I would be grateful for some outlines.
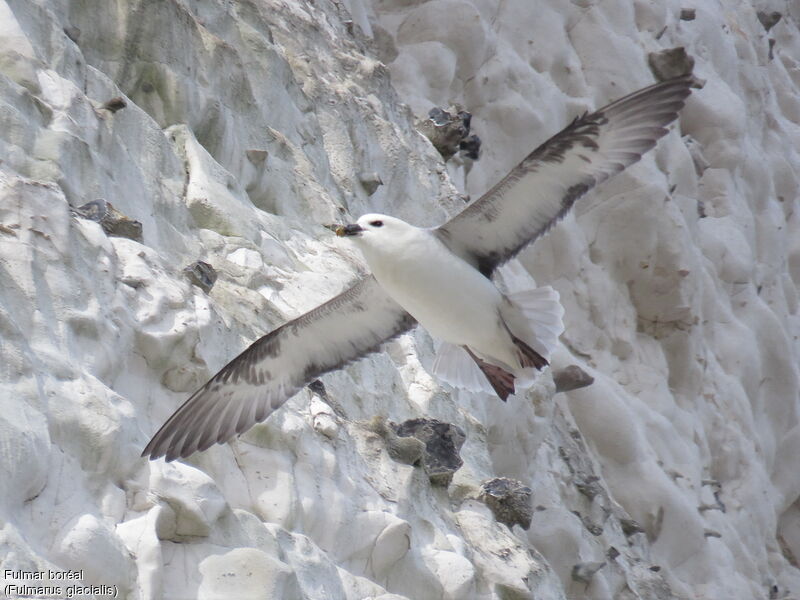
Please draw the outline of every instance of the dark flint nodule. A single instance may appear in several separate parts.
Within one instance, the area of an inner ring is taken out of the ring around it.
[[[429,139],[445,161],[449,160],[453,155],[460,151],[466,156],[473,159],[479,158],[480,140],[476,135],[470,136],[470,131],[472,115],[466,111],[460,110],[451,112],[435,107],[429,111],[428,119],[418,124],[419,131]]]
[[[497,521],[506,525],[511,529],[516,523],[526,530],[529,529],[533,513],[531,488],[514,479],[501,477],[486,481],[482,484],[479,499],[485,503],[492,511]]]
[[[760,22],[767,32],[778,23],[782,17],[781,13],[776,11],[769,13],[765,11],[757,11],[757,17]]]
[[[459,147],[460,150],[463,155],[473,160],[478,160],[480,155],[481,141],[478,135],[472,134],[460,142]]]
[[[110,112],[115,113],[120,110],[126,107],[127,105],[126,101],[121,97],[114,97],[103,104],[102,107],[103,108],[110,111]]]
[[[105,233],[110,236],[128,238],[141,243],[143,239],[141,223],[128,217],[120,212],[109,202],[103,199],[97,199],[72,210],[73,214],[78,217],[94,221],[100,224]]]
[[[627,537],[640,533],[644,533],[645,531],[639,524],[635,519],[624,518],[620,520],[620,524],[623,532]]]
[[[648,61],[651,71],[658,81],[663,81],[684,75],[688,75],[692,74],[695,63],[695,59],[687,53],[684,47],[681,46],[648,54]],[[705,80],[701,80],[696,76],[692,76],[691,88],[701,89],[705,85]]]
[[[201,261],[196,261],[183,269],[191,283],[201,288],[205,293],[209,293],[218,277],[216,270],[208,263]]]
[[[398,425],[390,423],[390,426],[399,437],[414,437],[425,444],[425,449],[422,456],[422,465],[433,485],[448,486],[454,474],[464,463],[459,454],[466,437],[462,429],[454,425],[433,419],[420,418],[406,421]]]

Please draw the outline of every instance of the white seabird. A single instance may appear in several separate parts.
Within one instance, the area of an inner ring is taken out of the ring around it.
[[[514,380],[532,368],[538,370],[544,368],[563,328],[561,320],[563,313],[556,290],[548,286],[505,295],[471,263],[452,251],[446,242],[448,236],[440,229],[417,228],[395,217],[378,214],[363,215],[355,224],[339,227],[337,234],[350,237],[362,253],[373,275],[384,291],[433,336],[442,342],[434,364],[434,373],[449,384],[474,391],[494,391],[504,401],[514,390]]]
[[[337,233],[354,239],[373,273],[327,302],[265,335],[220,370],[167,420],[143,451],[143,456],[171,461],[228,440],[266,418],[296,392],[317,377],[380,349],[382,343],[412,328],[418,322],[443,341],[433,367],[436,375],[454,385],[476,390],[494,390],[502,399],[513,391],[516,379],[544,367],[563,327],[557,293],[548,287],[502,295],[491,280],[494,271],[558,222],[588,190],[639,160],[667,131],[690,92],[691,76],[684,76],[649,86],[590,114],[584,114],[536,149],[489,191],[439,228],[421,229],[386,215],[365,215],[354,224],[339,227]]]

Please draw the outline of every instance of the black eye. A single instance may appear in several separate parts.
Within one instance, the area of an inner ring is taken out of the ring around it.
[[[370,221],[370,225],[377,228],[383,226],[383,221],[380,220]]]

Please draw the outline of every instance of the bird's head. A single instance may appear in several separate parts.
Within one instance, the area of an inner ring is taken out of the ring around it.
[[[354,224],[339,225],[335,230],[336,234],[341,237],[349,237],[360,249],[378,246],[384,247],[398,243],[405,237],[417,229],[403,220],[387,215],[374,213],[361,216]]]
[[[419,229],[398,218],[386,215],[373,213],[361,216],[354,224],[341,225],[335,228],[337,235],[350,239],[361,252],[374,274],[389,257],[403,256],[405,250],[420,233]]]

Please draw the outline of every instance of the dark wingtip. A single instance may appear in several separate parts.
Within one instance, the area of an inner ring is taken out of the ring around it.
[[[153,456],[153,440],[151,440],[146,446],[141,453],[140,457],[144,458],[146,457],[151,460],[155,460],[158,456]]]
[[[146,447],[140,455],[142,458],[146,458],[151,461],[157,460],[163,456],[163,453],[155,452]]]
[[[140,456],[143,458],[147,458],[151,461],[154,461],[165,456],[166,452],[158,447],[162,445],[162,441],[157,432],[145,447]],[[165,462],[169,462],[174,459],[167,458]]]

